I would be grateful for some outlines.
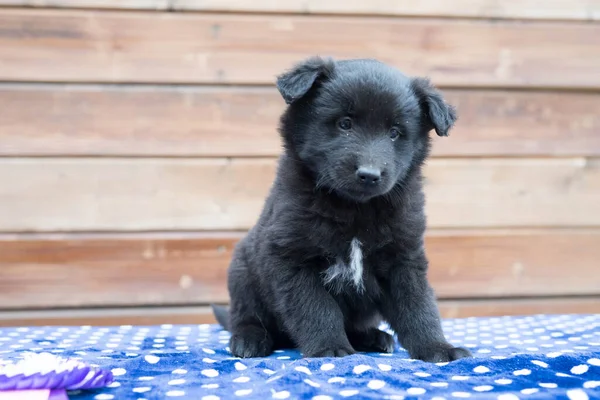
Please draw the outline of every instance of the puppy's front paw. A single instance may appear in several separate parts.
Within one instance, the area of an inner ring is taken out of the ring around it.
[[[252,327],[248,327],[233,334],[230,340],[230,351],[234,356],[243,358],[264,357],[270,355],[273,351],[273,341],[270,335],[265,331],[261,329]]]
[[[421,348],[420,350],[410,354],[412,358],[419,359],[428,362],[436,363],[441,362],[449,362],[464,358],[469,358],[473,356],[468,350],[460,347],[453,347],[447,343],[440,343]]]
[[[328,357],[343,357],[349,355],[355,354],[357,352],[353,348],[346,346],[333,346],[325,348],[314,351],[311,351],[304,353],[304,356],[309,358]]]
[[[351,344],[357,351],[364,352],[369,352],[392,353],[394,349],[395,342],[393,336],[376,328],[372,328],[365,332],[356,332],[348,334]]]

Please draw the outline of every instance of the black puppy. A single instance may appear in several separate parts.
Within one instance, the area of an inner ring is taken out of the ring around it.
[[[235,357],[267,357],[275,348],[298,347],[305,357],[344,356],[360,351],[391,352],[394,344],[393,337],[377,328],[382,319],[388,322],[411,357],[432,362],[443,362],[471,356],[467,350],[454,347],[445,340],[434,295],[426,276],[428,264],[423,239],[426,223],[421,169],[430,147],[429,132],[433,129],[441,136],[446,136],[456,119],[455,111],[426,79],[407,77],[397,70],[375,60],[351,60],[337,61],[315,57],[305,61],[277,78],[277,87],[289,106],[281,118],[280,130],[285,149],[280,159],[276,178],[258,221],[236,248],[229,270],[228,284],[231,300],[230,313],[224,307],[213,307],[219,322],[232,333],[230,348]]]

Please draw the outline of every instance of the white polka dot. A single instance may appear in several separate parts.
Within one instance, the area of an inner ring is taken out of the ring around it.
[[[291,358],[290,356],[280,356],[276,358],[282,360],[287,360]]]
[[[533,394],[538,392],[540,390],[536,388],[527,388],[529,389],[525,389],[521,390],[521,393],[527,395]]]
[[[312,381],[308,379],[305,379],[304,382],[309,385],[313,387],[318,388],[321,386],[320,384]]]
[[[201,374],[205,376],[213,378],[213,377],[217,377],[219,375],[218,371],[217,371],[213,369],[209,369],[201,371]]]
[[[580,375],[586,373],[589,369],[590,368],[586,365],[577,365],[579,366],[575,366],[569,371],[573,374]]]
[[[406,390],[407,394],[412,395],[421,395],[426,393],[426,390],[422,388],[415,387],[411,387]]]
[[[467,376],[452,376],[452,378],[450,379],[457,381],[465,381],[469,379],[469,377]]]
[[[210,389],[214,389],[219,388],[219,384],[205,384],[201,386],[201,388]]]
[[[235,391],[235,395],[238,396],[244,396],[248,395],[252,393],[252,389],[243,389]]]
[[[333,377],[328,380],[328,383],[343,383],[345,382],[345,378],[339,377]]]
[[[167,393],[166,391],[166,396],[171,397],[180,397],[185,395],[185,392],[183,391],[168,391]]]
[[[325,364],[324,364],[319,368],[324,371],[328,371],[333,369],[335,368],[334,364],[329,363]]]
[[[147,362],[151,364],[155,364],[159,362],[160,360],[160,358],[156,356],[152,355],[146,355],[144,358],[146,362]]]
[[[468,398],[472,395],[470,393],[464,392],[453,392],[452,395],[453,397],[462,398]]]
[[[152,389],[149,387],[137,387],[131,390],[134,392],[137,393],[144,393],[149,391]]]
[[[143,381],[149,381],[154,379],[154,377],[145,376],[143,377],[139,377],[138,380]]]
[[[126,374],[128,372],[123,368],[115,368],[111,370],[111,371],[114,376],[121,376]]]
[[[233,382],[240,383],[245,383],[250,381],[250,378],[245,376],[244,376],[233,379]]]
[[[114,399],[114,396],[110,394],[99,394],[95,396],[94,399],[99,400],[110,400]]]
[[[280,392],[274,392],[272,396],[273,398],[278,399],[286,399],[290,397],[290,392],[286,391],[282,391]]]
[[[560,352],[552,352],[545,355],[549,358],[555,358],[560,356],[563,354]]]
[[[531,360],[531,364],[532,363],[543,368],[548,368],[549,365],[546,363],[542,361],[536,360]]]
[[[497,397],[498,400],[519,400],[519,397],[513,394],[502,394]]]
[[[359,393],[359,391],[357,390],[343,390],[338,393],[343,397],[348,397],[353,396]]]
[[[478,366],[474,368],[473,371],[477,373],[485,373],[490,372],[490,369],[484,366]]]
[[[168,383],[168,385],[178,385],[183,384],[187,381],[184,379],[173,379],[175,380],[170,380]]]
[[[583,386],[584,388],[591,389],[598,387],[600,387],[600,381],[588,381],[583,384]]]
[[[512,381],[513,380],[509,379],[502,378],[500,379],[495,380],[495,383],[502,385],[508,385],[512,383]]]
[[[479,392],[484,392],[493,390],[493,386],[487,385],[483,385],[481,386],[477,386],[472,389],[476,391]]]
[[[447,387],[448,385],[448,383],[446,382],[433,382],[432,381],[431,386],[438,387]]]
[[[172,374],[186,374],[187,372],[187,370],[183,369],[177,369],[173,371],[172,370]]]
[[[304,366],[299,366],[295,368],[296,371],[304,373],[308,375],[312,375],[311,371],[306,367]]]
[[[600,359],[596,358],[592,358],[588,360],[587,363],[594,366],[600,366]]]
[[[567,390],[567,397],[571,400],[587,400],[590,398],[589,397],[583,390],[579,389],[575,389],[571,390]]]
[[[539,387],[540,386],[544,388],[556,388],[559,386],[555,383],[545,383],[541,382],[543,383],[539,383]]]
[[[385,386],[385,382],[384,382],[380,380],[371,380],[368,384],[367,386],[371,389],[376,390],[383,388]]]
[[[215,351],[211,349],[206,348],[202,348],[202,351],[208,354],[215,354]]]
[[[206,395],[208,396],[204,396],[200,399],[203,400],[219,400],[221,399],[217,396],[213,395]]]
[[[218,361],[213,359],[207,358],[203,358],[202,361],[206,363],[215,363]]]
[[[272,375],[276,373],[276,372],[269,369],[264,369],[263,372],[269,375]]]
[[[239,371],[242,371],[247,369],[247,366],[240,362],[236,362],[234,365],[235,369]]]
[[[317,395],[312,398],[312,400],[333,400],[330,396],[324,395]]]
[[[505,356],[495,355],[496,356],[492,356],[489,358],[501,360],[503,359],[507,359],[506,358]]]
[[[356,374],[360,374],[366,371],[371,369],[371,367],[367,365],[361,364],[362,365],[358,365],[353,368],[353,373]]]
[[[431,374],[424,372],[415,372],[414,375],[420,377],[430,377],[431,375]]]
[[[527,369],[520,369],[522,370],[517,370],[513,372],[513,375],[518,376],[526,376],[531,374],[531,370]]]

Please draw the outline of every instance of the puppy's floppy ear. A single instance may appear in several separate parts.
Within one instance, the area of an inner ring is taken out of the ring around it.
[[[334,68],[334,61],[330,58],[324,59],[320,57],[312,57],[296,65],[290,70],[277,77],[277,88],[288,105],[302,97],[311,89],[316,82],[332,75]]]
[[[433,86],[427,78],[413,78],[411,82],[411,86],[419,101],[424,114],[424,120],[426,121],[428,130],[435,129],[438,136],[448,136],[448,132],[453,126],[457,118],[456,111],[454,107],[446,103],[440,91]]]

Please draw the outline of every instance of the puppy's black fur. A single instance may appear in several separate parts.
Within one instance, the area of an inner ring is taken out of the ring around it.
[[[374,60],[334,60],[315,57],[304,61],[278,78],[277,87],[289,106],[281,118],[280,131],[285,149],[280,159],[276,178],[258,221],[236,248],[229,270],[228,283],[231,300],[230,311],[215,306],[215,313],[221,324],[231,331],[230,350],[237,357],[268,356],[275,348],[298,347],[306,357],[343,356],[360,351],[393,352],[393,338],[377,328],[382,319],[388,322],[411,357],[432,362],[443,362],[470,356],[468,350],[453,347],[444,339],[434,295],[426,277],[428,263],[423,238],[426,225],[421,169],[430,149],[429,132],[433,129],[441,136],[446,136],[456,120],[455,111],[426,79],[410,78],[393,68]]]

